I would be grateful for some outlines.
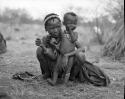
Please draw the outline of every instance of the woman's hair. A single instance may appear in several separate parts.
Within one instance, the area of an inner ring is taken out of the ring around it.
[[[61,21],[58,15],[54,13],[51,13],[47,15],[46,16],[44,19],[44,25],[46,30],[46,26],[48,25],[48,21],[52,19],[56,19],[55,18],[59,20],[61,23]]]

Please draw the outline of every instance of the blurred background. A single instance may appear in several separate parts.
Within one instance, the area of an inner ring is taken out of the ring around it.
[[[97,44],[102,45],[107,44],[114,34],[118,34],[120,33],[116,33],[120,27],[123,27],[121,31],[123,31],[122,33],[124,36],[124,0],[0,0],[0,31],[4,36],[6,40],[23,40],[28,39],[33,42],[33,40],[37,37],[41,36],[46,35],[43,25],[43,20],[47,13],[55,13],[59,14],[61,20],[65,12],[71,11],[75,12],[78,16],[79,18],[78,27],[76,30],[79,34],[79,40],[85,47],[86,45],[88,50],[90,45]]]

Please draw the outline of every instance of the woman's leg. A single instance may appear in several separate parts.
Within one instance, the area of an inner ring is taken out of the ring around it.
[[[50,77],[51,74],[50,69],[52,67],[49,67],[49,63],[51,66],[51,63],[49,59],[49,57],[48,57],[43,53],[43,49],[40,47],[38,47],[36,53],[37,58],[40,64],[41,71],[44,76],[42,77],[46,79],[46,78]]]
[[[76,57],[78,64],[84,64],[85,60],[86,62],[85,54],[82,52],[78,52],[77,54],[76,52]]]
[[[76,76],[77,76],[80,70],[80,68],[77,61],[76,57],[75,57],[73,62],[73,66],[71,68],[70,72],[69,81],[75,81],[76,80]]]
[[[74,60],[74,62],[70,72],[70,75],[69,80],[72,81],[77,81],[75,80],[84,81],[85,80],[83,75],[81,73],[81,60],[83,64],[85,60],[85,56],[83,52],[78,52],[75,57]]]

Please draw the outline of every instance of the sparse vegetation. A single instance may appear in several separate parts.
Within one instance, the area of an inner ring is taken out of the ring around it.
[[[1,33],[0,34],[0,54],[4,53],[8,50],[7,49],[6,41]]]
[[[105,45],[103,50],[103,54],[104,56],[108,56],[115,60],[119,60],[123,57],[125,57],[125,39],[124,24],[124,6],[119,4],[119,8],[115,8],[115,13],[114,11],[113,15],[116,20],[116,23],[114,28],[112,30],[112,35],[109,39]]]
[[[24,24],[41,24],[41,20],[39,19],[34,19],[30,16],[26,10],[22,9],[12,9],[6,8],[2,14],[0,16],[0,22],[4,23],[8,23],[12,25],[21,24],[19,25]]]

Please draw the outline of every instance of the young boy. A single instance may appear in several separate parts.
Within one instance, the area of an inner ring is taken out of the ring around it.
[[[75,46],[78,49],[76,50],[75,50],[69,53],[67,53],[63,56],[72,57],[70,56],[75,56],[75,58],[72,68],[71,68],[69,80],[72,81],[78,80],[79,81],[83,82],[85,81],[97,86],[106,86],[110,84],[110,80],[108,76],[98,67],[92,64],[86,60],[85,61],[85,57],[84,53],[85,51],[80,44],[77,39],[78,39],[78,36],[76,32],[73,31],[75,30],[77,23],[77,15],[75,13],[71,12],[64,14],[64,21],[63,23],[66,28],[66,32],[69,36],[69,38]],[[61,47],[64,48],[66,47]],[[65,62],[67,62],[66,60]]]
[[[77,33],[76,33],[72,31],[76,28],[77,22],[77,15],[75,13],[71,12],[70,13],[66,13],[64,16],[64,20],[63,24],[64,24],[66,28],[66,32],[65,30],[64,33],[61,34],[61,38],[60,45],[58,50],[60,54],[59,55],[57,61],[57,63],[54,69],[53,77],[52,79],[48,79],[48,81],[51,85],[55,85],[58,77],[59,72],[63,72],[63,78],[64,78],[68,70],[69,72],[73,64],[74,59],[73,55],[78,55],[80,51],[84,51],[84,49],[82,49],[78,41],[77,40],[78,36]],[[77,49],[79,50],[75,50],[75,47],[79,48]],[[82,61],[84,59],[83,57]]]
[[[78,17],[75,13],[71,12],[69,12],[64,15],[64,20],[63,18],[64,22],[63,23],[66,28],[66,29],[65,33],[69,35],[69,40],[70,38],[72,42],[75,46],[76,50],[73,51],[69,53],[65,54],[65,55],[69,57],[74,56],[74,62],[70,72],[70,75],[69,80],[71,81],[75,81],[76,80],[76,76],[78,75],[80,69],[79,62],[80,61],[84,62],[85,60],[85,53],[84,55],[85,50],[81,45],[78,40],[78,33],[73,31],[76,29],[77,25]],[[77,65],[79,66],[76,66]]]
[[[65,54],[65,56],[69,57],[73,56],[75,57],[72,68],[71,68],[69,80],[71,81],[75,81],[77,80],[81,82],[85,82],[90,83],[96,86],[106,86],[110,84],[110,80],[109,78],[99,67],[92,64],[85,59],[84,51],[85,52],[84,48],[82,48],[82,47],[78,41],[78,37],[77,32],[74,32],[75,29],[77,24],[77,19],[78,21],[76,14],[71,12],[64,14],[64,21],[63,23],[66,28],[66,33],[70,35],[69,37],[74,45],[75,45],[76,48],[77,49],[69,53]]]

